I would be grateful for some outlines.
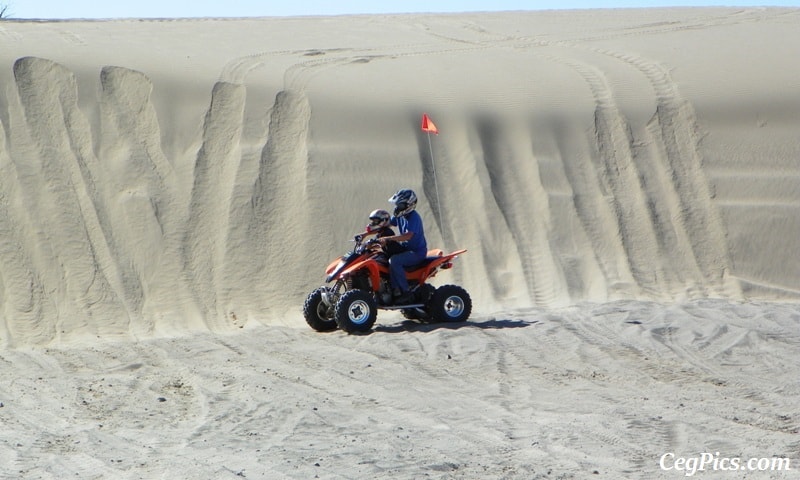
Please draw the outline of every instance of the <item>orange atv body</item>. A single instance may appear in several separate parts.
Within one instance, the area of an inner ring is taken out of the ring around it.
[[[441,270],[452,268],[454,260],[467,249],[462,249],[446,254],[440,249],[429,250],[425,259],[420,263],[406,268],[406,276],[414,298],[411,302],[400,305],[392,304],[388,257],[376,242],[362,242],[364,234],[355,236],[356,245],[353,250],[331,262],[326,269],[326,282],[332,285],[318,288],[309,294],[304,305],[304,316],[308,324],[317,331],[330,331],[339,328],[350,333],[369,331],[374,325],[378,309],[400,310],[406,318],[430,322],[445,321],[464,321],[470,316],[472,304],[468,293],[461,287],[454,285],[446,285],[436,288],[426,282]]]
[[[446,255],[439,249],[429,250],[425,260],[421,263],[406,269],[406,278],[410,284],[422,284],[429,278],[435,276],[439,269],[448,269],[452,267],[452,260],[467,250],[461,249]],[[380,276],[389,276],[389,265],[388,258],[380,252],[365,256],[347,267],[347,268],[338,274],[342,276],[350,276],[362,270],[367,273],[373,291],[378,292],[380,285]],[[339,263],[338,260],[331,263],[326,270],[326,274],[331,274]]]

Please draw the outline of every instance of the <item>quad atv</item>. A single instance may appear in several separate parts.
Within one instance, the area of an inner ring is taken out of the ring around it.
[[[419,264],[406,267],[406,274],[413,299],[410,304],[392,305],[388,258],[375,239],[364,242],[364,234],[354,236],[354,249],[333,261],[326,269],[326,284],[310,293],[304,304],[303,311],[305,319],[311,328],[321,332],[332,331],[339,328],[349,333],[367,332],[372,329],[377,317],[377,309],[399,310],[406,318],[426,322],[464,322],[471,314],[472,304],[470,296],[462,287],[454,285],[444,285],[437,288],[427,283],[438,271],[451,268],[455,259],[467,250],[461,249],[445,255],[440,249],[429,250],[426,258]]]

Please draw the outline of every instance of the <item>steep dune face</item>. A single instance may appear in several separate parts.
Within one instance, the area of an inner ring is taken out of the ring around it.
[[[122,278],[117,267],[115,250],[110,237],[111,227],[107,224],[93,171],[97,172],[97,158],[94,153],[89,125],[77,106],[77,91],[74,78],[64,67],[46,60],[28,57],[16,61],[14,70],[25,129],[23,136],[24,162],[16,162],[13,143],[10,155],[14,165],[6,181],[15,184],[7,190],[17,193],[14,198],[9,198],[8,224],[21,226],[17,243],[12,247],[24,261],[12,261],[12,268],[2,268],[12,275],[3,282],[13,291],[20,287],[44,292],[40,300],[54,304],[59,314],[53,318],[40,311],[31,323],[19,324],[13,309],[8,316],[12,331],[16,331],[20,337],[42,337],[38,324],[48,325],[47,330],[57,334],[59,330],[83,326],[100,334],[126,330],[130,321]],[[34,271],[25,272],[23,278],[29,277],[35,280],[24,287],[13,279],[20,274],[15,270],[26,269],[29,264]],[[64,325],[65,318],[72,318],[75,325]]]
[[[651,24],[648,14],[629,15],[637,24],[617,26],[612,12],[601,29],[580,12],[569,17],[547,14],[460,16],[303,19],[299,35],[268,52],[253,54],[253,29],[297,28],[298,20],[233,21],[204,21],[202,28],[217,43],[182,43],[149,22],[136,27],[124,22],[9,23],[1,30],[16,43],[1,55],[13,62],[0,112],[0,315],[5,345],[39,344],[74,335],[140,336],[199,329],[225,330],[252,321],[295,324],[304,295],[320,283],[324,264],[347,248],[347,239],[399,186],[417,189],[431,247],[468,248],[446,281],[462,283],[473,295],[477,312],[534,305],[555,307],[585,300],[721,298],[798,299],[800,276],[796,244],[800,231],[800,150],[796,120],[756,91],[747,99],[752,108],[721,118],[708,104],[739,100],[737,91],[703,90],[738,65],[720,64],[712,75],[695,63],[705,52],[667,49],[684,28],[728,38],[744,35],[767,42],[771,29],[785,29],[782,41],[799,43],[797,11],[669,10],[673,22]],[[755,86],[800,107],[797,95],[785,80],[799,72],[784,68],[772,83]],[[175,49],[147,59],[129,41],[144,35]],[[122,42],[113,67],[106,63],[98,29]],[[423,108],[433,115],[442,133],[431,139],[417,128]],[[183,55],[205,55],[192,72],[169,69]],[[64,47],[64,34],[53,40],[33,27],[72,32],[81,44]],[[24,56],[52,43],[65,50],[62,56]],[[365,32],[348,39],[339,36],[342,26]],[[168,27],[192,34],[194,21]],[[180,84],[206,95],[180,96]],[[734,133],[740,142],[736,151],[727,146]],[[762,70],[776,66],[761,58]],[[760,151],[769,144],[770,159]]]

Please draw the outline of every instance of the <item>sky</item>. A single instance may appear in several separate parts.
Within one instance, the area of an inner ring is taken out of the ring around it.
[[[800,7],[800,0],[721,0],[694,1],[690,0],[478,0],[291,0],[137,0],[112,1],[91,0],[0,0],[0,11],[6,6],[4,17],[17,19],[118,18],[176,18],[199,17],[256,17],[392,13],[490,11],[592,8],[620,8],[674,6],[780,6]]]

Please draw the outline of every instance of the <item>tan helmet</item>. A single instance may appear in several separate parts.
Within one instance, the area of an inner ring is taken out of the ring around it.
[[[386,210],[380,209],[376,209],[370,213],[369,218],[370,222],[369,226],[372,230],[379,229],[385,227],[389,225],[390,218],[390,214]]]

